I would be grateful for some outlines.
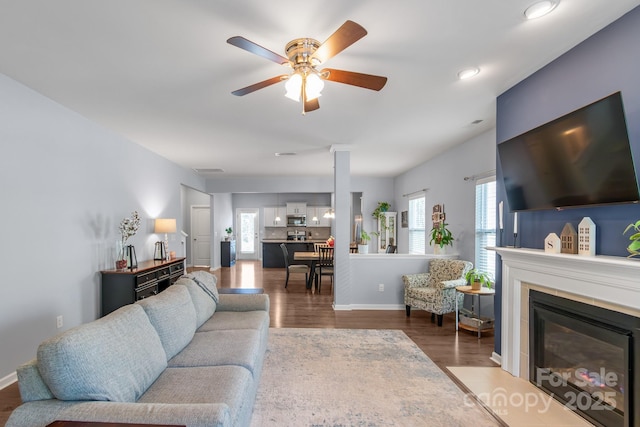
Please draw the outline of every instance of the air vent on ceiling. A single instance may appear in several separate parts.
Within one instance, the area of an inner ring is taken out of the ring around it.
[[[275,156],[294,156],[298,154],[294,152],[293,152],[277,152],[276,151]]]
[[[195,172],[204,174],[211,173],[219,173],[224,172],[224,169],[218,168],[193,168],[193,169]]]

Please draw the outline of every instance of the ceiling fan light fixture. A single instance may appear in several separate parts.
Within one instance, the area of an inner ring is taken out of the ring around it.
[[[305,82],[305,92],[307,100],[312,100],[317,98],[321,96],[321,92],[324,87],[324,82],[316,73],[311,73],[306,77]]]
[[[297,102],[300,102],[300,98],[302,83],[302,77],[299,73],[295,73],[290,76],[285,84],[286,93],[285,94],[286,97]]]
[[[546,15],[552,11],[558,4],[560,0],[544,0],[535,3],[528,7],[524,12],[524,16],[529,20],[539,18]]]
[[[479,68],[475,67],[471,67],[460,71],[458,74],[458,79],[463,80],[471,78],[475,76],[480,72]]]

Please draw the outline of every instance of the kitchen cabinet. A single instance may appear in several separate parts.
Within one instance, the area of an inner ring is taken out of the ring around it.
[[[378,235],[377,239],[378,243],[378,253],[384,253],[388,245],[393,245],[397,246],[397,231],[396,227],[397,219],[397,212],[383,212],[384,219],[378,220],[377,229]]]
[[[262,250],[263,264],[263,268],[285,268],[284,256],[280,244],[283,242],[263,242]],[[294,261],[293,256],[296,251],[306,252],[313,251],[313,243],[299,242],[287,242],[288,259],[290,264],[301,263],[298,261]]]
[[[321,206],[323,207],[307,207],[307,227],[331,227],[331,218],[325,218],[324,215],[331,210],[331,207]],[[317,220],[313,221],[314,216]]]
[[[286,214],[286,207],[265,207],[263,211],[264,215],[264,227],[287,227]],[[279,221],[275,220],[280,217]]]
[[[286,205],[286,214],[289,215],[306,215],[307,211],[307,204],[303,202],[288,202]]]

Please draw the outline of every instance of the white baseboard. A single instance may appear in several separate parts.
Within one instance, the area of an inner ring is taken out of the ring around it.
[[[14,372],[10,374],[1,379],[0,380],[0,389],[3,389],[16,382],[17,380],[17,374],[18,373]]]
[[[501,361],[501,355],[496,353],[497,352],[492,352],[492,356],[490,357],[490,361],[491,360],[500,365],[502,364]]]
[[[365,310],[405,310],[405,305],[385,304],[360,304],[338,305],[334,304],[333,306],[334,310],[338,311]]]

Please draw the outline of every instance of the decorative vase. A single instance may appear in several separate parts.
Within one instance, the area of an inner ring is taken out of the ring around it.
[[[369,248],[368,244],[359,244],[358,247],[358,253],[361,254],[368,254],[368,250]]]
[[[434,248],[434,254],[442,255],[446,254],[446,246],[435,245]]]
[[[117,240],[116,242],[115,249],[115,268],[118,269],[123,269],[127,267],[127,262],[125,258],[125,253],[123,244],[121,240]]]
[[[481,282],[477,281],[475,281],[471,283],[471,290],[475,290],[476,291],[481,290]]]

